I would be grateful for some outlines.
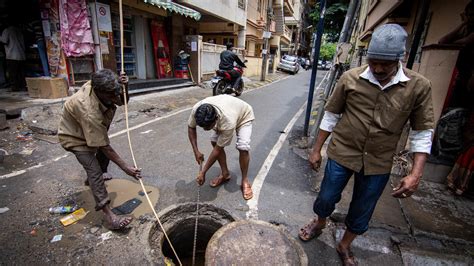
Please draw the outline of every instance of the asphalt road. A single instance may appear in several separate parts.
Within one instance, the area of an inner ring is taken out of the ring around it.
[[[246,202],[242,197],[240,186],[241,177],[235,141],[226,148],[228,165],[233,179],[219,188],[209,188],[209,181],[220,173],[217,162],[209,171],[205,185],[201,187],[201,201],[211,203],[228,211],[237,218],[244,219],[250,217],[282,225],[296,238],[299,227],[312,217],[311,205],[316,194],[311,189],[311,172],[306,161],[296,154],[292,142],[297,142],[301,137],[311,71],[303,71],[298,74],[260,88],[246,92],[240,98],[252,105],[256,118],[253,125],[249,179],[253,184],[258,175],[258,182],[254,186],[254,202]],[[84,224],[81,232],[71,232],[62,228],[55,217],[50,216],[45,210],[76,192],[84,180],[83,170],[74,157],[55,145],[48,148],[50,158],[45,158],[37,168],[28,168],[26,172],[18,172],[11,176],[3,176],[0,182],[0,207],[8,206],[9,210],[3,214],[0,223],[4,229],[0,234],[0,241],[5,248],[1,253],[4,262],[31,262],[64,263],[70,261],[67,256],[76,256],[82,262],[107,262],[107,252],[113,252],[104,246],[105,254],[95,253],[86,259],[80,256],[91,253],[90,242],[97,238],[97,233],[92,233],[94,224]],[[160,195],[156,208],[159,211],[173,204],[195,201],[197,189],[195,180],[198,170],[187,135],[187,122],[192,104],[168,115],[153,119],[137,118],[132,124],[131,137],[138,166],[143,169],[144,184],[158,187]],[[123,133],[123,122],[112,127],[111,144],[125,160],[131,162],[127,136]],[[207,156],[211,150],[210,133],[198,129],[198,144],[201,151]],[[128,236],[117,240],[117,246],[123,247],[122,259],[128,259],[126,244],[131,242]],[[112,163],[108,170],[117,178],[131,179]],[[61,233],[68,238],[55,246],[49,243],[53,235]],[[304,247],[311,261],[315,253],[314,244]],[[325,73],[320,72],[316,85]],[[39,237],[31,229],[37,228]],[[13,237],[17,241],[9,243]]]
[[[188,110],[139,128],[131,132],[133,147],[138,165],[143,169],[144,182],[158,187],[161,192],[160,200],[157,207],[159,210],[172,204],[195,201],[197,187],[195,180],[198,170],[187,135],[187,120],[191,110]],[[253,127],[251,146],[251,158],[249,176],[252,182],[290,121],[307,101],[307,94],[309,86],[310,70],[269,85],[263,88],[251,91],[242,95],[241,99],[247,102],[253,107],[256,118]],[[241,175],[238,160],[238,152],[235,148],[235,137],[233,143],[226,148],[228,165],[233,179],[218,189],[209,187],[209,181],[220,173],[217,163],[210,169],[206,178],[206,183],[201,189],[201,201],[213,203],[233,213],[239,217],[244,218],[248,207],[241,194],[240,187]],[[277,161],[271,168],[262,187],[262,196],[258,203],[263,205],[262,213],[280,212],[279,210],[265,207],[266,202],[275,202],[275,198],[287,198],[272,187],[281,169]],[[112,139],[112,144],[126,160],[130,160],[126,133]],[[201,151],[207,156],[211,150],[209,139],[211,133],[198,128],[198,145]],[[279,185],[286,190],[293,188],[286,186],[288,182],[301,183],[295,179],[291,178]],[[295,128],[302,127],[304,111],[295,125]],[[112,173],[118,176],[123,175],[117,167],[112,167]],[[287,154],[277,156],[278,161],[285,161]],[[286,154],[287,149],[281,150]],[[274,190],[272,194],[268,189]]]

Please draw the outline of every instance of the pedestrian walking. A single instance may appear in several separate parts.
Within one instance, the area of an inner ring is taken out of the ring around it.
[[[252,107],[248,103],[229,95],[220,95],[209,97],[199,102],[194,106],[188,121],[188,136],[192,146],[196,161],[200,164],[204,161],[204,155],[198,150],[197,139],[196,126],[202,127],[205,131],[214,130],[210,140],[213,147],[212,151],[197,178],[198,185],[202,185],[205,181],[205,177],[208,170],[217,160],[221,169],[221,174],[210,182],[210,187],[217,187],[231,179],[230,173],[227,166],[225,147],[229,145],[232,141],[234,132],[237,134],[236,147],[239,152],[239,160],[242,176],[241,190],[244,199],[248,200],[252,198],[253,194],[251,186],[248,180],[248,170],[250,158],[249,152],[252,129],[252,123],[255,119]]]
[[[353,195],[345,222],[346,230],[336,249],[344,265],[357,265],[350,247],[354,239],[368,230],[368,224],[377,203],[389,179],[392,163],[392,158],[404,127],[408,120],[412,129],[409,136],[410,149],[414,154],[414,164],[409,174],[402,179],[391,195],[397,198],[408,198],[415,192],[420,181],[427,156],[430,152],[434,121],[430,82],[419,74],[402,66],[400,60],[404,58],[407,33],[401,26],[393,24],[379,26],[374,32],[367,51],[368,65],[349,70],[342,75],[326,106],[319,133],[309,158],[313,169],[318,170],[321,163],[321,149],[328,136],[333,133],[327,149],[328,159],[319,195],[314,203],[313,210],[318,216],[300,230],[299,236],[302,240],[307,241],[319,235],[326,226],[326,220],[334,210],[350,177],[354,175]]]
[[[140,170],[126,163],[116,152],[112,147],[108,135],[108,130],[113,119],[117,105],[123,105],[124,101],[122,97],[122,84],[127,90],[128,78],[123,72],[119,79],[115,73],[108,69],[103,69],[92,74],[91,80],[84,84],[79,91],[66,101],[59,126],[58,137],[63,148],[73,153],[86,172],[87,176],[86,185],[90,186],[96,203],[95,210],[104,212],[107,229],[116,230],[124,228],[132,221],[132,217],[119,217],[112,212],[110,206],[110,199],[105,184],[107,169],[110,159],[127,174],[137,179],[141,178]]]

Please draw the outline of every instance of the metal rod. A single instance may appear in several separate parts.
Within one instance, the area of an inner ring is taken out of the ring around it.
[[[195,225],[194,232],[193,249],[192,262],[192,266],[196,265],[195,264],[196,253],[197,243],[198,227],[199,211],[200,193],[200,185],[198,185],[197,195],[196,204],[196,210]],[[199,173],[203,172],[202,171],[202,162],[200,162],[199,165]]]
[[[313,63],[309,91],[308,99],[307,103],[305,120],[304,127],[304,132],[305,136],[308,136],[309,123],[310,119],[312,106],[313,102],[314,93],[318,62],[320,51],[321,41],[324,28],[324,17],[326,9],[325,8],[326,0],[320,0],[320,8],[321,6],[320,18],[318,22],[317,33],[316,39],[313,37],[314,40],[313,45],[314,52],[313,57]]]

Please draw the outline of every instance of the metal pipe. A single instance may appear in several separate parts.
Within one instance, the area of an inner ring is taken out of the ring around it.
[[[304,132],[305,136],[309,136],[308,131],[309,127],[309,123],[313,101],[314,91],[317,72],[318,61],[320,52],[321,41],[324,28],[324,17],[326,10],[326,0],[320,0],[320,6],[321,10],[320,14],[320,18],[318,22],[316,38],[314,38],[313,48],[314,50],[312,71],[310,83],[308,99],[306,109],[305,121],[304,126]]]

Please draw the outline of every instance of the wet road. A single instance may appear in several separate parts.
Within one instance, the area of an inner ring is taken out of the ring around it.
[[[191,110],[187,110],[132,131],[132,141],[138,166],[143,168],[144,182],[159,187],[161,192],[160,200],[157,207],[161,209],[172,204],[195,201],[196,189],[195,177],[198,170],[187,135],[187,120]],[[309,85],[310,72],[307,71],[262,88],[243,94],[240,98],[252,105],[256,118],[253,126],[249,175],[251,182],[257,174],[284,130],[307,100],[307,93]],[[239,217],[244,218],[248,207],[241,195],[240,188],[240,180],[241,176],[238,160],[238,152],[235,148],[235,137],[233,143],[226,148],[228,165],[233,179],[218,189],[209,187],[209,181],[220,173],[217,162],[208,172],[206,183],[201,190],[201,201],[210,202],[228,210]],[[201,151],[207,156],[211,150],[209,139],[210,133],[198,128],[198,145]],[[114,137],[112,143],[125,158],[130,160],[126,134]],[[273,194],[259,199],[264,202],[273,201],[273,197],[281,197],[280,192]],[[295,126],[302,126],[304,111]],[[118,175],[124,175],[114,166],[112,173]],[[272,183],[271,177],[276,175],[270,171],[268,175],[270,185]],[[266,191],[264,182],[262,192]],[[269,210],[270,212],[279,210]]]

